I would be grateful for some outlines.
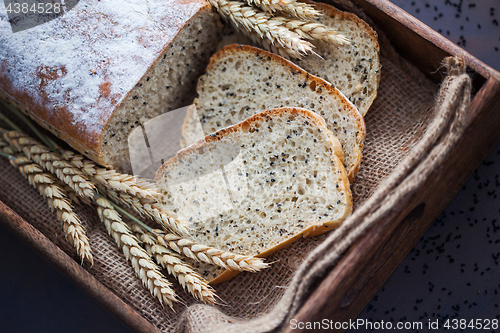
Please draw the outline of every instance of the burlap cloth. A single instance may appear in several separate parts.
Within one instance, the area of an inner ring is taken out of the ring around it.
[[[77,207],[76,211],[82,219],[90,239],[95,262],[92,267],[84,264],[85,269],[161,331],[214,332],[218,331],[257,332],[277,331],[292,318],[325,271],[331,269],[343,254],[365,230],[390,214],[392,208],[417,191],[430,172],[445,158],[450,148],[461,134],[464,113],[470,100],[470,80],[462,63],[451,57],[444,62],[449,74],[441,84],[436,98],[438,87],[412,66],[398,56],[381,34],[380,38],[383,68],[378,96],[366,117],[367,134],[362,167],[352,187],[354,198],[354,213],[339,229],[312,239],[303,239],[269,257],[268,261],[273,263],[271,268],[257,274],[243,273],[229,281],[215,286],[221,304],[214,306],[199,304],[173,281],[182,302],[175,305],[175,312],[162,306],[150,295],[98,220],[95,210],[90,207]],[[65,240],[61,227],[45,201],[5,159],[0,158],[0,199],[77,261],[79,261],[73,249]],[[348,1],[335,1],[340,8],[353,11],[363,18],[368,19]]]

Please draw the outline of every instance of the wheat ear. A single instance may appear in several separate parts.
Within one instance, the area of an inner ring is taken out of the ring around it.
[[[185,239],[173,234],[165,234],[160,231],[155,231],[157,238],[159,244],[168,247],[176,252],[199,262],[203,262],[221,267],[230,270],[246,271],[255,272],[268,267],[268,264],[264,262],[262,258],[259,258],[231,253],[208,246],[198,244],[191,240]]]
[[[20,157],[10,156],[10,163],[20,171],[22,175],[26,177],[31,185],[38,189],[39,193],[46,199],[52,211],[56,211],[57,218],[62,224],[65,235],[72,243],[76,250],[82,261],[86,260],[93,265],[93,258],[88,238],[79,218],[72,210],[71,201],[67,198],[64,190],[61,186],[57,185],[57,179],[51,174],[44,171],[39,165],[34,163],[27,156],[18,156]]]
[[[299,35],[303,38],[311,40],[321,40],[327,42],[331,42],[338,45],[343,45],[350,44],[350,41],[343,34],[332,28],[319,23],[313,22],[308,22],[292,19],[282,18],[280,17],[275,19],[281,21],[284,26]]]
[[[30,159],[41,166],[46,170],[53,174],[63,182],[69,186],[82,198],[93,198],[94,194],[94,185],[88,181],[81,171],[75,167],[45,146],[28,136],[18,131],[10,131],[4,134],[5,140],[17,151],[21,151]]]
[[[207,0],[224,18],[229,19],[236,27],[243,26],[246,33],[255,41],[260,41],[265,38],[268,42],[263,44],[277,52],[281,55],[299,58],[313,51],[313,45],[309,42],[304,40],[296,33],[291,31],[285,27],[281,21],[273,18],[272,14],[258,10],[253,7],[244,5],[238,1],[216,0]],[[259,37],[258,39],[255,34]]]
[[[322,13],[309,4],[300,2],[293,0],[245,0],[246,4],[253,5],[267,12],[273,13],[277,12],[277,11],[288,15],[294,17],[305,20],[312,20],[320,17]]]
[[[181,257],[176,253],[170,250],[166,247],[158,243],[157,239],[153,233],[146,231],[137,223],[133,223],[131,227],[137,236],[142,242],[145,249],[156,261],[160,266],[167,270],[169,274],[173,276],[178,280],[182,287],[195,297],[207,304],[214,304],[216,300],[215,297],[215,291],[189,264],[185,263]]]
[[[158,298],[161,304],[166,303],[173,309],[173,302],[177,301],[175,293],[171,287],[171,284],[162,274],[159,267],[152,261],[151,257],[139,244],[138,240],[132,233],[127,224],[123,222],[118,212],[116,211],[108,200],[101,196],[96,196],[95,200],[99,217],[105,226],[109,234],[112,236],[119,248],[121,248],[125,256],[131,263],[136,273],[154,297]]]

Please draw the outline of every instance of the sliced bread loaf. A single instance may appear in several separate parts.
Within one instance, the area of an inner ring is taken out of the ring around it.
[[[331,27],[345,35],[350,42],[350,44],[340,46],[327,42],[316,40],[311,42],[316,46],[314,50],[321,58],[313,54],[306,56],[302,59],[291,59],[291,61],[303,68],[308,72],[322,78],[331,83],[341,91],[358,109],[364,117],[376,97],[380,78],[380,70],[381,66],[379,56],[380,51],[377,34],[369,25],[354,14],[338,10],[334,7],[328,4],[309,2],[324,14],[315,21]],[[224,30],[224,37],[218,47],[235,43],[239,44],[256,45],[252,40],[243,34],[236,31],[232,26],[228,25]]]
[[[7,13],[0,5],[0,98],[10,102],[79,151],[100,164],[130,173],[131,169],[127,141],[129,134],[148,120],[166,112],[190,104],[194,97],[194,92],[198,78],[205,68],[218,40],[222,25],[219,17],[205,0],[105,0],[97,1],[81,0],[74,8],[58,18],[39,26],[17,33],[12,32]]]
[[[316,235],[332,229],[339,225],[352,211],[351,193],[346,173],[342,163],[342,151],[339,143],[320,116],[308,110],[297,108],[280,108],[257,114],[237,124],[219,131],[178,152],[176,156],[167,161],[158,171],[155,180],[166,193],[166,198],[183,220],[190,221],[191,236],[198,243],[241,254],[265,256],[304,236]],[[221,276],[222,271],[205,266],[199,272],[210,280],[219,282],[234,274],[228,271]]]
[[[328,128],[339,138],[344,154],[344,164],[350,180],[353,180],[360,166],[365,135],[365,124],[363,118],[352,104],[333,86],[325,81],[309,74],[301,68],[281,57],[269,52],[254,47],[243,45],[229,45],[216,53],[211,59],[205,75],[200,77],[197,90],[199,95],[195,101],[196,111],[205,135],[239,122],[254,114],[268,109],[291,106],[305,108],[315,112],[324,118]],[[194,126],[185,126],[185,131],[194,129]],[[184,137],[190,136],[185,133]]]

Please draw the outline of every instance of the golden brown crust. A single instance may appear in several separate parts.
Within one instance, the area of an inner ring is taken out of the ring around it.
[[[354,181],[361,162],[362,152],[366,135],[366,128],[363,116],[359,112],[355,106],[336,88],[323,79],[310,74],[300,67],[280,56],[275,54],[252,46],[237,44],[233,44],[224,47],[214,55],[213,55],[207,68],[206,72],[209,73],[217,62],[224,57],[233,53],[237,53],[243,51],[256,54],[262,57],[269,57],[285,66],[288,66],[292,72],[303,79],[309,87],[315,87],[316,90],[320,89],[325,90],[325,92],[333,95],[341,102],[344,108],[356,121],[358,128],[358,133],[356,138],[356,142],[359,147],[359,152],[357,155],[357,163],[353,169],[351,169],[348,175],[350,182]]]
[[[123,32],[119,28],[112,32],[114,39],[124,38],[131,43],[137,42],[146,50],[144,59],[138,54],[129,55],[136,60],[134,71],[143,73],[133,79],[137,82],[129,81],[131,89],[118,89],[122,83],[114,80],[124,73],[109,72],[110,63],[121,63],[107,58],[97,59],[101,51],[98,46],[92,49],[93,45],[105,45],[108,31],[98,34],[100,23],[106,28],[112,20],[107,14],[94,15],[94,8],[75,9],[70,12],[72,16],[66,15],[59,19],[57,29],[48,28],[48,33],[42,37],[50,40],[52,33],[58,38],[62,35],[74,35],[76,40],[81,39],[82,50],[92,50],[96,52],[88,52],[79,59],[67,59],[68,64],[80,64],[74,68],[83,68],[77,73],[70,72],[67,65],[53,65],[62,59],[54,56],[51,61],[41,58],[41,65],[35,62],[27,64],[23,75],[31,77],[32,86],[21,86],[11,74],[12,64],[26,55],[18,53],[6,53],[7,57],[0,64],[0,97],[11,102],[28,114],[38,123],[55,134],[76,149],[101,164],[106,165],[101,148],[102,136],[115,112],[125,100],[129,98],[134,86],[143,80],[152,66],[158,61],[160,56],[176,38],[179,33],[199,12],[212,10],[210,6],[205,0],[178,0],[177,11],[185,10],[186,20],[177,22],[168,27],[171,38],[159,38],[149,29],[137,30],[137,34],[128,32],[130,23],[124,23]],[[79,76],[85,79],[91,77],[94,85],[86,91]],[[91,121],[83,121],[79,118],[81,114],[92,115]],[[80,89],[78,93],[70,88],[66,88],[65,84]],[[60,93],[53,93],[56,86],[61,88]],[[150,54],[157,54],[157,57],[150,61]],[[168,13],[159,19],[164,20],[170,17]],[[120,71],[126,71],[126,68],[115,66]],[[75,77],[71,84],[67,84],[68,79]],[[86,99],[91,102],[82,103]]]
[[[337,183],[340,187],[339,191],[346,193],[346,204],[347,208],[343,217],[333,221],[316,221],[312,225],[301,232],[281,242],[272,248],[258,255],[258,257],[266,257],[275,252],[289,245],[303,237],[312,237],[337,228],[347,216],[351,214],[352,210],[352,198],[349,180],[342,162],[343,156],[342,149],[338,140],[332,132],[326,128],[326,124],[323,118],[315,113],[302,108],[290,107],[285,107],[265,111],[254,115],[239,123],[220,130],[179,151],[176,155],[164,163],[157,173],[155,178],[155,182],[159,182],[167,167],[190,154],[200,154],[196,150],[202,150],[207,143],[220,141],[225,136],[231,133],[241,131],[247,126],[250,126],[261,121],[265,118],[281,115],[296,116],[300,115],[309,118],[312,123],[321,128],[328,135],[329,141],[332,147],[331,152],[331,158],[334,163],[334,169],[339,171]],[[237,275],[240,272],[234,271],[225,271],[208,282],[214,284],[223,282]]]

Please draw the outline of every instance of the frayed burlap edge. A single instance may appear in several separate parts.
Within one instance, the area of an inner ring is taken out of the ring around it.
[[[279,303],[267,314],[249,321],[239,321],[225,315],[214,307],[199,305],[190,306],[183,314],[179,323],[179,330],[185,332],[219,332],[236,331],[240,333],[249,332],[269,332],[279,330],[296,314],[304,302],[317,278],[323,275],[326,269],[333,267],[347,250],[370,228],[390,216],[393,209],[417,193],[429,175],[441,165],[461,136],[464,129],[465,114],[470,102],[471,88],[471,80],[465,72],[464,60],[450,57],[443,60],[448,73],[441,86],[435,105],[435,118],[420,141],[404,160],[365,203],[307,257],[295,274],[291,283]]]

